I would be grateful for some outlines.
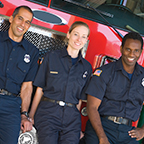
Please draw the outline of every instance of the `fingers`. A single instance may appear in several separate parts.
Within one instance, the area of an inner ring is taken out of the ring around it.
[[[139,128],[132,130],[128,132],[130,137],[132,138],[136,138],[137,141],[143,138],[143,137],[142,133],[141,133]]]
[[[21,128],[22,132],[25,133],[27,131],[31,131],[32,129],[32,122],[31,122],[27,119],[26,121],[26,119],[22,121]]]
[[[135,130],[130,131],[128,133],[130,134],[128,135],[132,137],[130,138],[136,138],[137,136]]]

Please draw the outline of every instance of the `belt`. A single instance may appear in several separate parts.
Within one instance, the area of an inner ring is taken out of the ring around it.
[[[20,96],[20,92],[19,94],[15,94],[3,89],[0,89],[0,94],[3,95],[12,95],[18,97]]]
[[[68,103],[61,101],[54,100],[43,96],[41,100],[44,101],[49,101],[50,102],[59,104],[60,106],[64,106],[75,107],[77,105],[70,103]]]
[[[132,126],[132,120],[127,119],[122,117],[110,116],[101,116],[107,118],[109,120],[113,121],[114,123],[127,125],[130,126]]]

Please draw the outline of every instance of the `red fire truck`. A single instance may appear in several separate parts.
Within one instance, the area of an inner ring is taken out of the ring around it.
[[[31,27],[25,35],[26,38],[35,45],[36,45],[40,52],[40,60],[46,52],[55,49],[55,44],[59,48],[61,48],[61,45],[65,45],[65,39],[66,33],[73,22],[77,21],[81,21],[85,22],[89,25],[90,29],[90,33],[89,40],[83,49],[82,53],[84,58],[88,60],[91,64],[94,72],[96,67],[98,67],[104,64],[108,63],[117,59],[121,56],[120,51],[120,47],[122,38],[127,32],[132,31],[136,31],[140,33],[144,38],[144,0],[0,0],[0,31],[8,29],[8,20],[9,16],[13,13],[13,11],[17,6],[24,5],[30,6],[34,13],[34,18]],[[86,112],[86,102],[83,102],[81,107],[82,119],[82,131],[84,131],[86,122],[88,118]],[[138,61],[140,65],[144,66],[144,51]],[[137,121],[132,125],[137,126]]]

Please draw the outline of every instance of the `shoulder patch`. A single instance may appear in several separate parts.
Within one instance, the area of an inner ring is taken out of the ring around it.
[[[98,69],[93,73],[93,75],[100,76],[100,75],[102,72],[102,70]]]
[[[40,63],[41,65],[42,63],[44,59],[45,58],[41,58]]]

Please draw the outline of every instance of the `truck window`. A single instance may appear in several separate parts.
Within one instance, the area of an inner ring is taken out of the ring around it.
[[[97,22],[103,24],[110,26],[109,25],[100,15],[101,15],[111,24],[116,28],[126,31],[133,30],[138,32],[144,35],[144,28],[143,30],[144,24],[144,0],[100,0],[102,1],[96,0],[52,0],[51,3],[50,7],[56,9],[72,14],[78,16]]]
[[[43,5],[48,6],[49,0],[27,0],[29,1]]]

